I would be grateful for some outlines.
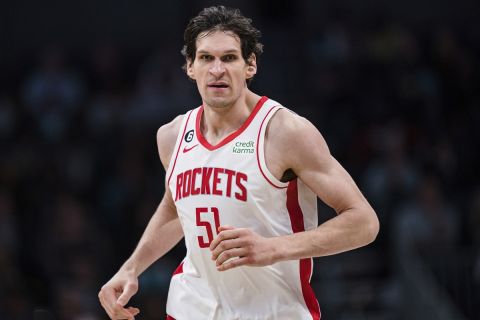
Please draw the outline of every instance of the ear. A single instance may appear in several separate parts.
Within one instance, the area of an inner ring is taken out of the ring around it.
[[[193,80],[195,80],[195,76],[193,66],[193,61],[189,59],[187,59],[186,66],[186,72],[189,77]]]
[[[246,79],[251,79],[256,74],[257,70],[256,58],[255,54],[252,53],[252,54],[248,60],[247,63],[248,64],[246,72]]]

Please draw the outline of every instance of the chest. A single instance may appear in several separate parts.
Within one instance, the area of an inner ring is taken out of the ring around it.
[[[198,195],[222,197],[243,201],[247,201],[247,191],[252,192],[257,189],[262,189],[264,182],[259,178],[260,172],[258,166],[258,157],[256,145],[256,141],[246,136],[242,136],[241,138],[233,140],[221,147],[215,150],[209,150],[200,143],[193,139],[191,144],[186,145],[179,154],[172,177],[171,185],[175,201]]]

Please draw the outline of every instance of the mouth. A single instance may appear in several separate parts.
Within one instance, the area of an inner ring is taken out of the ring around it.
[[[221,89],[230,87],[228,85],[228,84],[221,82],[223,83],[212,83],[208,84],[208,87],[211,88],[219,88]]]

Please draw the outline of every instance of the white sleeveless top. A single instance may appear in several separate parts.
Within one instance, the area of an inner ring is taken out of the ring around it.
[[[262,96],[243,126],[216,145],[212,145],[203,137],[200,128],[203,106],[190,111],[184,117],[166,176],[184,232],[187,251],[185,258],[172,277],[167,301],[167,314],[178,320],[204,319],[213,320],[235,319],[250,320],[285,319],[320,319],[320,309],[314,293],[309,283],[312,271],[312,259],[286,261],[263,267],[244,266],[221,272],[217,271],[215,263],[211,258],[210,243],[216,237],[218,226],[227,225],[239,228],[248,228],[265,237],[281,236],[315,228],[318,224],[316,195],[298,178],[287,183],[277,180],[266,166],[264,151],[265,130],[270,119],[283,105]]]

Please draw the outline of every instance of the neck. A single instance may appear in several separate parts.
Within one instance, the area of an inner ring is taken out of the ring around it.
[[[217,107],[213,107],[206,104],[203,105],[204,108],[201,123],[201,130],[203,135],[211,144],[215,144],[233,132],[240,128],[247,119],[261,97],[250,91],[248,91],[240,97],[230,106]]]

